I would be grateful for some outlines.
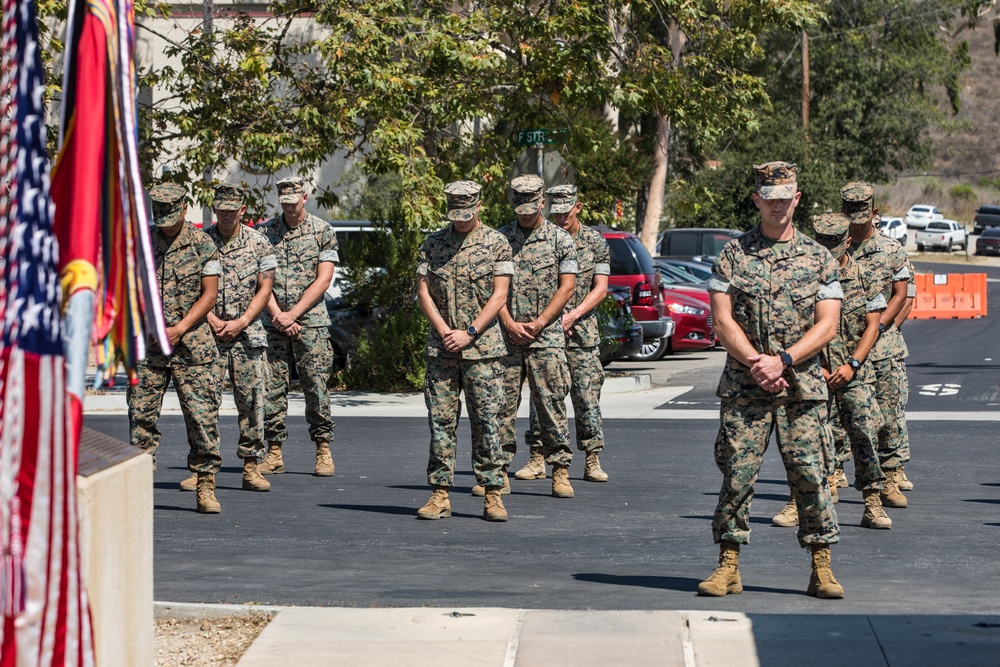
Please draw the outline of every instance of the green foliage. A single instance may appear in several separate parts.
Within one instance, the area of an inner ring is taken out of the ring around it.
[[[416,302],[415,293],[415,269],[424,235],[408,226],[399,206],[384,213],[384,217],[372,219],[376,230],[360,236],[343,255],[343,262],[338,268],[349,285],[345,291],[345,298],[353,306],[365,312],[370,311],[377,315],[375,324],[360,333],[351,363],[341,376],[348,388],[381,391],[410,391],[422,388],[424,368],[424,355],[428,325]]]
[[[927,178],[922,185],[922,195],[926,198],[936,199],[942,196],[943,192],[943,188],[939,179],[935,178]]]
[[[983,176],[978,179],[978,185],[983,188],[988,188],[1000,191],[1000,176],[991,178]]]
[[[955,200],[970,202],[975,201],[978,197],[975,191],[971,186],[964,184],[959,184],[951,187],[949,193]]]
[[[609,293],[598,305],[594,310],[601,337],[599,345],[603,356],[605,352],[615,349],[618,344],[618,338],[623,336],[627,329],[633,325],[635,321],[631,314],[624,316],[618,301]]]

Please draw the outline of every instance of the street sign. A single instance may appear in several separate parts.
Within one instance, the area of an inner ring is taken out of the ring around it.
[[[520,130],[517,134],[517,142],[518,146],[528,146],[540,144],[553,144],[562,139],[566,133],[565,129],[557,130],[536,129],[534,130]]]

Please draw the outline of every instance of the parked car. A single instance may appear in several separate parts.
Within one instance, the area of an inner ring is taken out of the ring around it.
[[[602,337],[600,349],[600,359],[603,366],[616,359],[627,357],[640,352],[643,344],[643,331],[641,325],[632,317],[630,289],[624,287],[609,285],[607,299],[616,302],[617,308],[615,317],[602,323]]]
[[[658,239],[657,248],[660,256],[681,257],[711,263],[728,241],[743,234],[738,230],[719,228],[680,228],[663,231]]]
[[[658,273],[648,252],[639,239],[632,233],[613,229],[603,225],[598,225],[593,228],[601,232],[609,246],[611,259],[611,273],[608,284],[624,287],[630,290],[632,314],[643,330],[643,340],[644,346],[669,337],[674,332],[674,323],[670,316],[665,313]]]
[[[985,229],[993,227],[1000,227],[1000,206],[992,205],[983,205],[978,208],[974,215],[972,235],[982,234]]]
[[[893,238],[899,241],[901,245],[905,246],[908,240],[907,227],[901,218],[897,217],[882,217],[880,225],[881,232],[886,236]]]
[[[716,340],[711,312],[709,304],[692,295],[690,291],[682,292],[671,288],[663,293],[666,310],[675,323],[675,331],[666,343],[666,347],[660,355],[670,352],[689,351],[693,350],[700,351],[707,350],[715,346]],[[707,291],[702,289],[707,297]]]
[[[943,215],[935,206],[919,204],[910,207],[904,218],[904,222],[909,229],[924,229],[929,222],[943,220]]]
[[[930,221],[924,230],[916,231],[916,247],[918,251],[922,251],[926,248],[937,248],[949,251],[958,244],[965,251],[968,246],[968,239],[965,229],[958,222],[951,220]]]
[[[990,253],[994,253],[1000,255],[1000,227],[987,227],[977,239],[975,250],[975,255],[982,255]]]
[[[690,276],[692,282],[699,284],[706,284],[712,275],[712,266],[705,262],[667,257],[658,257],[654,259],[660,269],[666,266]]]
[[[328,328],[334,359],[330,381],[331,387],[336,379],[337,374],[348,366],[350,359],[356,348],[358,335],[361,331],[375,323],[381,315],[383,309],[377,308],[369,308],[363,309],[353,307],[341,296],[334,298],[324,294],[325,304],[331,323]],[[293,378],[297,373],[293,364],[292,371]]]

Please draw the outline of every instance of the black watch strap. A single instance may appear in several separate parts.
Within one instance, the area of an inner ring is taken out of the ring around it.
[[[848,358],[848,363],[852,369],[856,371],[860,369],[862,362],[857,359],[853,357]]]
[[[793,359],[791,355],[787,352],[783,352],[779,354],[779,358],[786,367],[793,365]]]

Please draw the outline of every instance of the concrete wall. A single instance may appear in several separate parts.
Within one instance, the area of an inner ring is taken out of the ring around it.
[[[80,534],[82,561],[91,604],[97,661],[99,667],[136,667],[154,664],[153,545],[153,508],[152,457],[142,455],[129,458],[105,469],[77,479],[81,530]]]

